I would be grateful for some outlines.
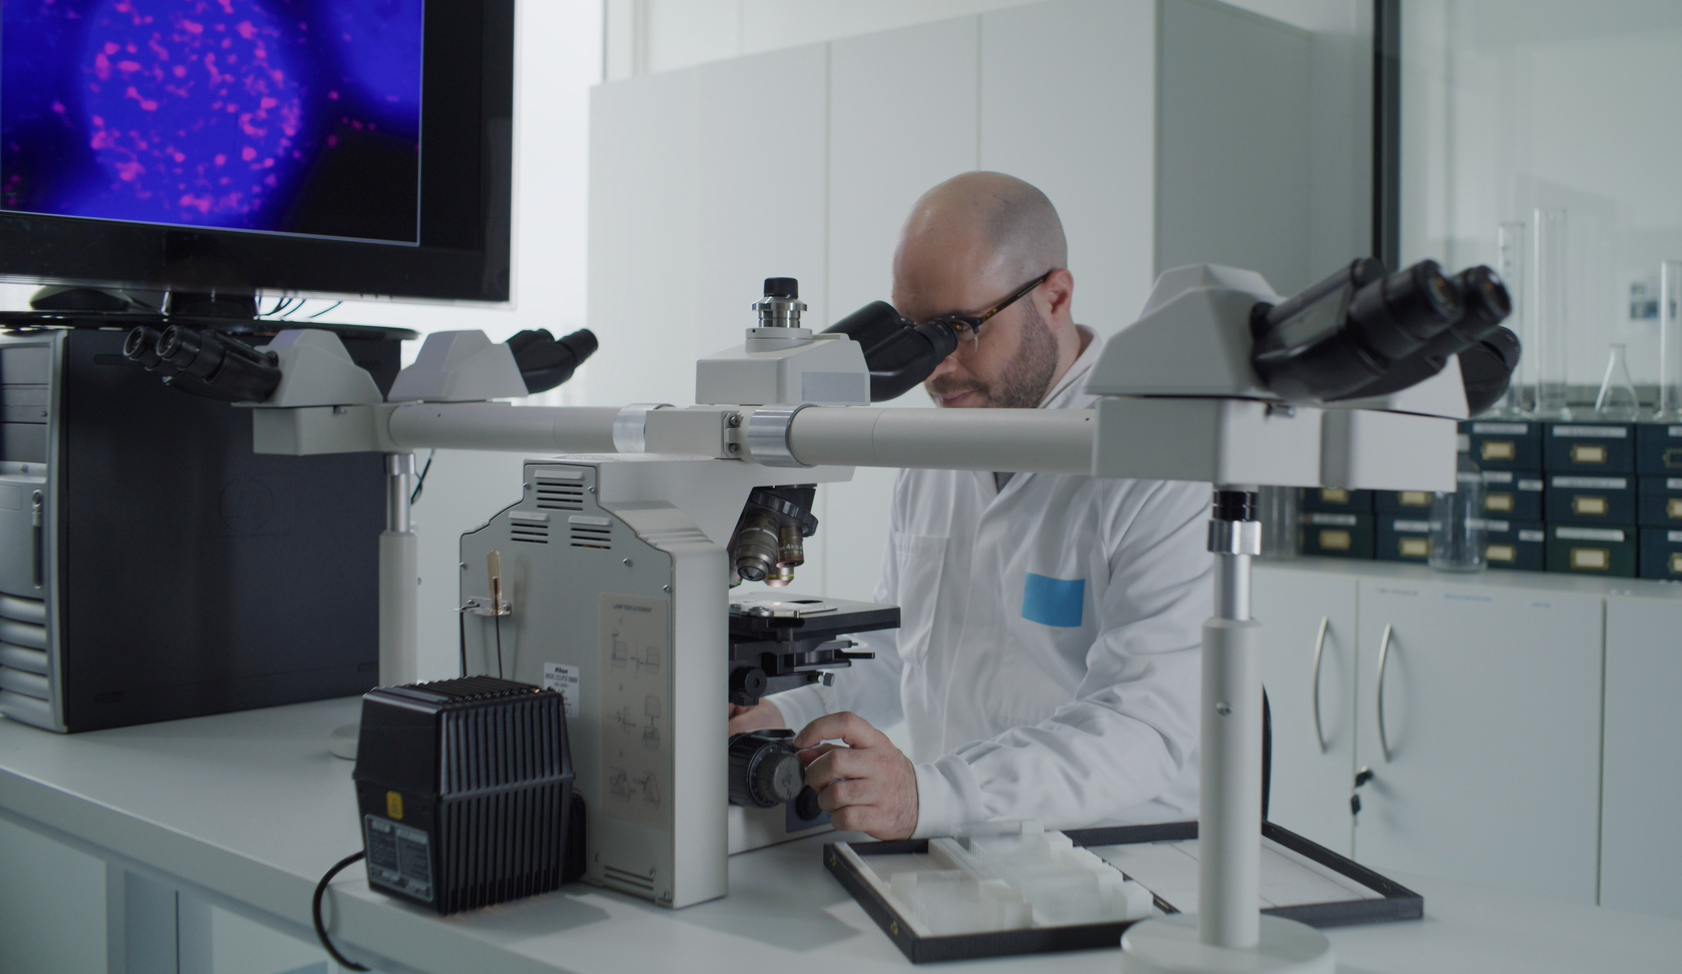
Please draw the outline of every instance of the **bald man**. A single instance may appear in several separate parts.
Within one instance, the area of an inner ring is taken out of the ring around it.
[[[1193,819],[1197,816],[1200,631],[1212,610],[1211,557],[1206,550],[1208,486],[1029,473],[905,470],[895,484],[891,536],[877,600],[901,605],[902,625],[894,632],[857,637],[877,658],[838,672],[833,686],[809,685],[733,711],[731,732],[774,726],[796,727],[809,781],[836,826],[885,839],[945,835],[986,820],[1035,819],[1059,829]],[[1090,408],[1096,399],[1081,390],[1100,350],[1092,331],[1072,320],[1073,283],[1062,225],[1050,201],[1035,187],[1002,173],[974,172],[943,182],[918,199],[902,230],[893,260],[893,304],[910,321],[946,317],[960,334],[959,347],[926,379],[925,389],[940,408]],[[879,729],[904,719],[912,753],[902,753]]]

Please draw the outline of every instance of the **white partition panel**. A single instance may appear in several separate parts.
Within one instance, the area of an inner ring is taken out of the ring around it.
[[[640,78],[595,88],[591,108],[588,321],[601,346],[581,375],[583,402],[605,405],[637,401],[692,402],[697,341],[697,217],[698,177],[696,72],[688,71]]]
[[[1279,293],[1290,294],[1312,282],[1306,258],[1309,233],[1310,56],[1308,31],[1206,0],[1166,0],[1162,4],[1158,145],[1157,268],[1164,269],[1190,263],[1218,263],[1258,270]]]
[[[836,318],[873,300],[889,298],[892,248],[901,225],[913,202],[937,182],[977,167],[977,19],[965,17],[832,43],[831,73],[830,292]]]
[[[836,319],[872,301],[891,297],[891,256],[901,224],[915,200],[937,182],[977,167],[978,19],[962,18],[840,41],[831,44],[831,174],[829,195],[830,311]],[[893,470],[859,470],[851,483],[824,486],[819,492],[829,595],[868,599],[877,581],[888,536]],[[931,406],[920,388],[893,401],[898,406]]]
[[[1074,315],[1105,338],[1136,318],[1153,281],[1156,97],[1156,4],[1074,0],[994,12],[981,17],[980,167],[1014,174],[1040,187],[1058,208],[1068,240],[1070,269],[1076,281]]]
[[[798,277],[809,328],[827,328],[825,273],[825,198],[827,163],[826,95],[827,47],[814,45],[706,65],[697,69],[698,213],[695,230],[697,339],[703,355],[742,343],[744,330],[757,322],[750,306],[760,294],[763,277]]]

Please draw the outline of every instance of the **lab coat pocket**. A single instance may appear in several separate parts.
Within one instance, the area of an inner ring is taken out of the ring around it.
[[[901,617],[898,645],[902,660],[909,665],[921,666],[927,654],[932,636],[948,542],[948,538],[896,533],[893,540],[898,578],[897,594]]]

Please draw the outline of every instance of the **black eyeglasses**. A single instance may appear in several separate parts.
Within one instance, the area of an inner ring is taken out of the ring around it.
[[[1022,286],[1000,302],[978,315],[969,315],[954,313],[942,315],[930,320],[944,322],[950,326],[957,335],[958,341],[955,353],[961,358],[966,358],[975,352],[978,346],[980,329],[982,325],[1045,281],[1053,271],[1048,271]]]

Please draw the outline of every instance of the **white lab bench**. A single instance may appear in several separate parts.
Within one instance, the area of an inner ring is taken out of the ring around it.
[[[309,900],[317,878],[336,860],[361,848],[349,764],[327,754],[329,731],[356,718],[358,701],[351,698],[62,737],[0,719],[0,817],[114,864],[113,875],[131,880],[113,883],[113,921],[120,929],[122,912],[158,908],[144,891],[172,888],[298,937],[310,937]],[[369,890],[358,864],[335,879],[329,913],[336,940],[349,955],[387,972],[571,972],[801,970],[815,972],[907,971],[912,967],[820,864],[819,838],[732,858],[729,897],[676,912],[588,885],[443,920]],[[1425,895],[1425,920],[1330,930],[1341,970],[1351,972],[1490,972],[1673,971],[1682,963],[1682,923],[1400,873],[1394,877]],[[940,970],[1115,972],[1119,955],[1112,950],[942,965]],[[153,949],[131,931],[144,928],[129,917],[130,952]]]

